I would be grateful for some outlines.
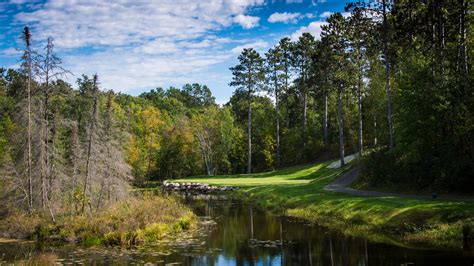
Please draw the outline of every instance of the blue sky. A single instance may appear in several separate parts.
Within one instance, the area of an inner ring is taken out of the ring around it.
[[[17,68],[20,54],[17,49],[23,47],[19,38],[23,25],[30,25],[35,49],[41,50],[47,37],[53,37],[57,54],[63,59],[65,67],[74,73],[66,79],[72,83],[82,74],[90,75],[98,73],[102,89],[109,89],[135,95],[159,86],[164,87],[175,86],[180,87],[184,84],[197,82],[209,86],[219,103],[227,102],[234,89],[228,86],[231,79],[230,67],[236,64],[239,52],[246,47],[253,47],[262,54],[285,36],[295,39],[304,32],[309,32],[319,38],[320,27],[331,12],[343,12],[346,0],[149,0],[145,1],[127,0],[114,1],[72,0],[0,0],[0,67],[10,67]]]

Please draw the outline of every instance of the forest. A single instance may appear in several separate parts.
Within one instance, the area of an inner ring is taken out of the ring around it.
[[[295,40],[285,37],[263,54],[252,48],[245,48],[238,57],[238,64],[231,68],[232,78],[229,83],[235,90],[227,103],[218,105],[208,86],[191,82],[181,87],[158,88],[133,96],[102,88],[100,73],[90,76],[68,72],[54,48],[54,40],[50,37],[40,50],[32,49],[36,33],[26,26],[21,34],[22,46],[21,68],[17,69],[0,68],[0,171],[1,213],[39,213],[54,220],[61,216],[91,214],[129,197],[132,188],[143,188],[160,181],[196,176],[210,176],[264,172],[337,158],[344,167],[346,155],[357,154],[361,170],[359,182],[365,188],[387,188],[393,191],[418,191],[472,195],[474,179],[474,78],[472,70],[473,46],[473,13],[469,1],[381,1],[376,3],[356,2],[345,5],[348,16],[336,12],[328,17],[320,37],[305,33]],[[73,76],[76,84],[66,83],[65,78]]]

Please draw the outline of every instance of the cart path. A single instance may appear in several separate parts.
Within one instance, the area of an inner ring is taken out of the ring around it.
[[[345,173],[340,177],[324,187],[324,190],[328,191],[368,197],[401,197],[405,198],[428,199],[432,199],[432,196],[417,195],[413,195],[390,193],[373,191],[359,190],[347,187],[356,180],[360,170],[358,167],[353,167]],[[452,197],[438,196],[438,198],[433,200],[457,201],[466,202],[474,202],[474,198],[458,198]]]

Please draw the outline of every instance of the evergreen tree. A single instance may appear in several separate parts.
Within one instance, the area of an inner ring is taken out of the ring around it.
[[[239,64],[234,67],[230,68],[233,75],[233,80],[230,84],[230,86],[235,86],[238,90],[246,92],[248,103],[248,135],[247,170],[248,174],[252,172],[252,101],[254,94],[262,90],[262,86],[265,75],[263,58],[252,48],[245,48],[238,58]]]

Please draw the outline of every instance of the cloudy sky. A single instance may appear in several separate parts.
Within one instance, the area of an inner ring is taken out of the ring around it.
[[[65,66],[76,76],[69,76],[68,81],[73,82],[82,74],[92,75],[97,72],[103,89],[109,89],[135,95],[159,86],[163,87],[176,86],[180,87],[184,84],[198,82],[209,86],[220,103],[226,102],[232,94],[233,88],[227,86],[231,79],[229,68],[237,63],[237,57],[242,48],[251,47],[263,53],[285,36],[295,39],[304,32],[310,32],[318,37],[320,32],[320,27],[331,12],[342,11],[346,0],[124,0],[106,1],[84,0],[0,0],[0,67],[18,67],[19,55],[18,48],[23,48],[20,39],[22,27],[27,24],[31,28],[35,49],[42,49],[48,36],[54,38],[56,51],[63,59]]]

